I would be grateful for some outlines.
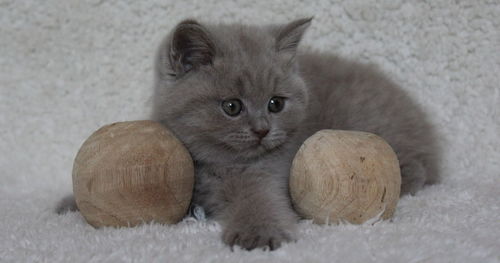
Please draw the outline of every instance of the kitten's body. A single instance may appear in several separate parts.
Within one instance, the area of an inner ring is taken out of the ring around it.
[[[433,132],[424,115],[402,90],[372,67],[348,61],[329,55],[296,51],[297,44],[311,20],[303,19],[281,26],[257,27],[237,25],[201,25],[194,21],[185,21],[179,25],[160,47],[157,63],[157,80],[153,118],[167,126],[186,144],[196,162],[196,183],[193,203],[204,207],[208,214],[221,221],[224,227],[223,240],[230,245],[236,244],[248,249],[266,246],[275,248],[285,241],[292,240],[297,217],[291,206],[287,190],[290,163],[298,148],[306,138],[321,129],[361,130],[375,133],[386,139],[395,150],[400,161],[403,179],[402,193],[413,193],[426,183],[433,182],[437,174],[435,159],[436,152]],[[238,98],[246,108],[236,117],[227,116],[221,109],[221,103],[232,98]],[[287,105],[281,112],[273,113],[268,110],[268,101],[274,96],[285,96]],[[255,130],[259,129],[269,131],[259,144]]]
[[[401,88],[388,79],[373,66],[365,65],[349,61],[327,54],[308,53],[299,57],[299,63],[303,77],[310,91],[310,101],[306,123],[312,124],[305,130],[306,136],[321,129],[357,130],[371,132],[383,137],[394,149],[398,156],[403,176],[401,194],[414,193],[427,183],[434,183],[437,178],[437,152],[434,132],[425,115]]]
[[[171,129],[188,148],[195,161],[196,181],[193,203],[202,206],[208,214],[221,222],[224,228],[223,239],[229,245],[238,245],[247,249],[268,246],[272,249],[293,238],[294,230],[298,217],[293,210],[288,195],[288,179],[291,160],[304,140],[320,129],[360,130],[375,133],[386,139],[396,152],[401,164],[403,184],[402,193],[414,193],[426,183],[433,182],[437,175],[434,135],[424,115],[400,88],[370,66],[355,63],[331,55],[296,51],[296,48],[311,19],[301,19],[286,25],[262,27],[235,25],[202,25],[190,20],[180,23],[161,45],[157,59],[153,118]],[[220,105],[231,99],[239,99],[243,106],[241,112],[234,116],[227,115]],[[270,98],[283,97],[286,105],[278,112],[271,112]]]

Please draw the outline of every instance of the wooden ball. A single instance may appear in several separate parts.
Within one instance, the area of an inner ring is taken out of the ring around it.
[[[360,224],[379,215],[384,219],[390,218],[393,214],[399,198],[401,182],[399,163],[396,155],[391,147],[380,137],[370,133],[354,131],[328,130],[321,130],[306,140],[301,147],[296,155],[292,165],[290,181],[290,192],[294,207],[300,215],[319,224],[347,221],[356,224]]]
[[[95,227],[108,226],[134,226],[144,222],[155,222],[171,224],[180,221],[186,213],[191,200],[194,180],[194,173],[193,162],[188,152],[181,142],[168,130],[158,123],[151,121],[130,121],[111,124],[103,127],[96,131],[84,142],[75,159],[72,173],[74,194],[78,208],[88,223]]]

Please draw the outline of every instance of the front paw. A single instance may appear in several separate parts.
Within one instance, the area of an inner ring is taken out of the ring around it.
[[[72,212],[77,211],[79,210],[76,203],[75,199],[73,195],[63,198],[60,202],[59,202],[55,210],[57,214],[63,214],[67,212]]]
[[[232,248],[235,245],[247,250],[252,250],[256,248],[260,248],[274,250],[280,247],[282,243],[293,241],[292,232],[281,227],[269,225],[264,225],[256,226],[248,225],[241,227],[229,227],[224,230],[223,237],[223,241]]]

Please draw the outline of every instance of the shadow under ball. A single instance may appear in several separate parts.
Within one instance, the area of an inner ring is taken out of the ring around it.
[[[74,194],[78,208],[88,223],[95,227],[110,226],[132,226],[151,221],[168,224],[176,223],[182,219],[186,213],[191,200],[194,180],[194,173],[193,162],[187,150],[177,138],[161,124],[151,121],[131,121],[116,123],[104,126],[92,134],[81,147],[75,159],[72,173]]]
[[[401,183],[401,177],[398,159],[392,148],[379,136],[367,132],[332,130],[322,130],[313,135],[304,142],[295,157],[292,165],[289,188],[294,207],[301,216],[319,224],[347,221],[356,224],[360,224],[379,215],[384,219],[392,217],[399,199]]]

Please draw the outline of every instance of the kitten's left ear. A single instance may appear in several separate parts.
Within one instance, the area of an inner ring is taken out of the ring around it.
[[[288,53],[294,55],[296,51],[298,45],[303,35],[307,29],[310,25],[313,17],[308,17],[310,18],[305,18],[296,20],[283,26],[278,29],[276,37],[276,48],[278,52],[283,53]]]
[[[178,24],[173,33],[170,45],[170,60],[172,68],[179,74],[185,73],[200,66],[210,64],[215,54],[215,46],[207,29],[196,21],[194,20],[185,20]]]

